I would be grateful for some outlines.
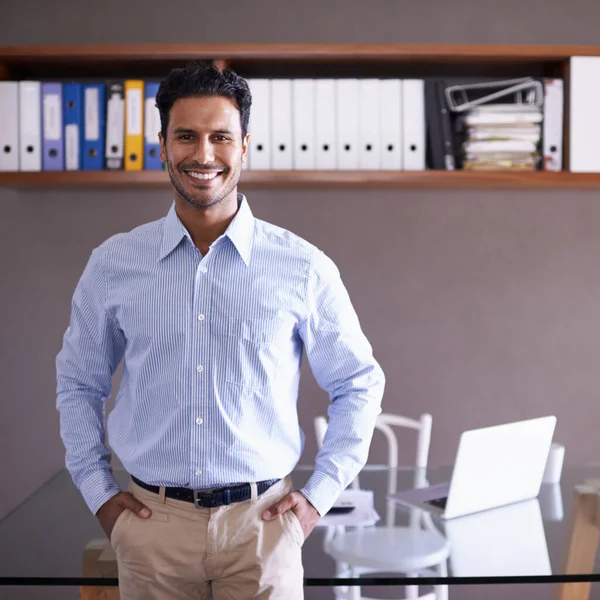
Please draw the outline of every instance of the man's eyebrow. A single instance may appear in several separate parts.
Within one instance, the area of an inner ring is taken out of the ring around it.
[[[196,132],[192,129],[183,127],[179,127],[175,129],[174,128],[173,133],[179,134],[177,133],[194,133]]]
[[[195,133],[197,132],[193,129],[184,127],[179,127],[175,129],[174,128],[173,133],[177,134],[184,133]],[[232,135],[234,133],[230,130],[226,129],[217,129],[212,132],[212,133]]]

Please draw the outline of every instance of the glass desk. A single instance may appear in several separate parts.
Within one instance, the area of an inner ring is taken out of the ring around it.
[[[383,466],[367,465],[360,475],[360,489],[373,492],[373,505],[380,518],[376,523],[356,526],[317,526],[303,546],[305,585],[333,588],[350,598],[356,586],[443,586],[481,584],[588,582],[600,581],[600,555],[591,569],[580,572],[565,573],[563,567],[565,549],[569,539],[575,487],[592,478],[600,479],[600,466],[564,467],[561,484],[543,485],[539,496],[515,517],[513,504],[503,517],[488,519],[491,511],[445,523],[433,519],[429,525],[441,552],[430,569],[414,563],[409,573],[393,571],[373,572],[380,547],[359,548],[362,537],[376,531],[385,537],[385,543],[405,552],[424,553],[418,542],[407,542],[411,529],[421,530],[422,511],[405,508],[387,500],[390,472]],[[99,524],[87,508],[66,470],[62,470],[0,522],[0,586],[92,586],[109,588],[117,585],[116,562],[110,559],[110,547]],[[398,491],[414,487],[415,469],[401,468],[395,472]],[[450,480],[451,468],[428,468],[427,480],[432,484]],[[312,466],[299,466],[292,475],[295,488],[301,487],[311,474]],[[351,541],[350,548],[364,555],[357,562],[346,562],[344,544]],[[127,488],[128,474],[118,469],[115,473],[123,489]],[[103,551],[105,556],[98,567],[90,568],[90,561],[97,559]]]

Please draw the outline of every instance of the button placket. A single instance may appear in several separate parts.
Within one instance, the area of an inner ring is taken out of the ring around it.
[[[193,337],[194,353],[197,363],[195,367],[197,376],[193,392],[192,410],[196,413],[192,417],[194,423],[198,426],[202,426],[205,418],[198,416],[205,410],[207,382],[203,374],[208,365],[210,344],[208,338],[208,326],[207,315],[210,311],[211,281],[206,275],[210,269],[204,264],[199,264],[196,269],[194,302],[196,326],[192,329],[196,332]],[[192,462],[196,478],[203,476],[203,470],[198,464],[207,461],[206,448],[206,441],[203,430],[198,427],[194,435]],[[199,364],[200,360],[205,364]]]

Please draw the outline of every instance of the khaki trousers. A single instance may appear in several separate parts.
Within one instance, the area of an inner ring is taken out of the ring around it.
[[[153,511],[151,517],[143,520],[127,509],[117,518],[111,537],[111,544],[117,556],[121,600],[229,600],[263,599],[303,600],[303,572],[301,553],[304,536],[300,523],[292,511],[288,511],[275,520],[263,521],[262,512],[291,490],[291,480],[289,476],[274,485],[256,498],[256,485],[252,484],[252,498],[247,501],[214,508],[197,508],[191,503],[164,497],[164,487],[158,495],[145,490],[131,481],[128,491]]]

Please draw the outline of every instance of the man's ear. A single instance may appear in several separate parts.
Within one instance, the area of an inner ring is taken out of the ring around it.
[[[248,159],[248,154],[250,135],[248,132],[243,140],[242,155],[242,163],[246,163]]]
[[[166,149],[165,145],[165,141],[163,137],[161,131],[160,133],[159,131],[158,136],[160,147],[160,159],[163,163],[167,161]]]

